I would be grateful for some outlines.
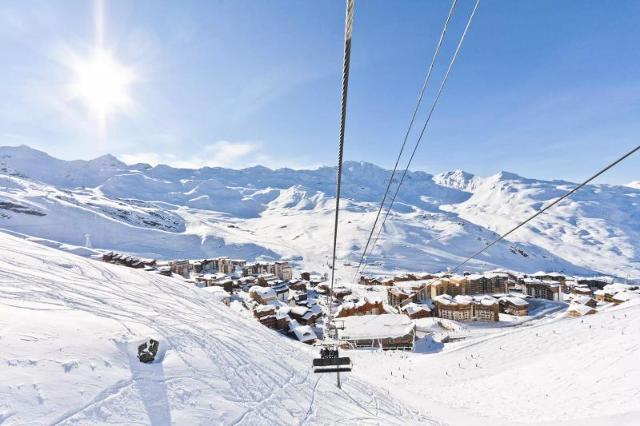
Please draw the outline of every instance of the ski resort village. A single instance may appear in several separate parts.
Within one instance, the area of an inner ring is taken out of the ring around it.
[[[551,0],[338,1],[248,0],[223,1],[3,0],[0,7],[0,426],[184,425],[247,426],[383,425],[526,426],[640,426],[640,51],[639,0],[611,2],[562,2]]]
[[[340,340],[345,349],[359,348],[414,351],[416,340],[421,347],[423,338],[440,344],[505,327],[521,326],[533,321],[563,317],[574,318],[597,313],[640,297],[640,285],[616,282],[613,277],[602,276],[584,277],[569,276],[555,272],[537,272],[530,275],[502,270],[457,275],[449,273],[408,273],[387,277],[372,277],[361,275],[356,285],[330,287],[326,275],[296,270],[296,280],[289,261],[253,262],[225,257],[197,260],[158,261],[112,252],[93,256],[103,261],[168,276],[176,275],[190,285],[204,289],[232,309],[253,317],[261,324],[303,343],[312,344],[320,342],[323,333],[328,307],[332,307],[339,329]]]

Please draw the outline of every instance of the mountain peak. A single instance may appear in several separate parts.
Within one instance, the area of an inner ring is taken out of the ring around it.
[[[458,169],[451,171],[443,172],[433,177],[433,181],[439,185],[466,191],[469,191],[471,184],[475,177],[473,174],[463,171],[465,170]]]
[[[507,171],[501,171],[495,175],[494,176],[499,180],[518,180],[523,179],[523,177],[515,173]]]
[[[93,165],[104,166],[118,168],[123,168],[127,167],[127,165],[111,154],[106,154],[101,156],[100,156],[89,161],[86,163]]]

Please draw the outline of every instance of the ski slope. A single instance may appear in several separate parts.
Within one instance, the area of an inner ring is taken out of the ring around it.
[[[427,424],[432,421],[416,408],[408,408],[399,400],[389,396],[386,389],[375,387],[356,377],[347,377],[342,391],[337,390],[331,377],[313,375],[310,369],[313,352],[310,348],[280,335],[226,307],[210,293],[193,287],[179,280],[86,259],[0,233],[0,377],[0,423],[4,425],[87,424],[324,424],[341,422],[355,424]],[[161,361],[148,365],[140,364],[136,358],[136,344],[147,337],[160,339]]]
[[[356,352],[352,355],[358,365],[365,362],[378,367],[367,371],[368,378],[407,404],[428,409],[437,418],[445,419],[449,424],[512,425],[522,424],[621,425],[637,425],[640,414],[640,305],[626,303],[587,317],[574,319],[563,317],[522,327],[507,328],[503,331],[486,337],[441,345],[417,345],[433,353]]]

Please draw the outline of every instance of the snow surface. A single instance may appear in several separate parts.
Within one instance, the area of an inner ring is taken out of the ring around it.
[[[599,424],[634,425],[640,415],[640,344],[640,302],[638,298],[579,320],[559,316],[518,327],[496,328],[491,332],[444,345],[428,334],[416,343],[416,352],[346,351],[354,362],[354,372],[343,376],[343,392],[335,388],[332,375],[316,376],[309,371],[314,349],[261,326],[256,320],[223,305],[217,295],[178,279],[91,260],[0,233],[0,357],[0,419],[3,425],[44,424],[318,424],[450,424],[507,425],[540,423],[557,424]],[[151,336],[161,342],[159,359],[150,365],[140,364],[135,357],[136,345]],[[427,318],[416,321],[419,331],[464,334],[460,325],[452,321]]]
[[[480,338],[466,339],[444,345],[433,342],[430,335],[416,342],[416,353],[351,351],[350,355],[357,365],[367,364],[377,366],[366,371],[367,377],[408,404],[428,409],[435,418],[445,419],[450,424],[512,425],[523,424],[620,425],[637,425],[640,417],[640,365],[638,361],[640,350],[640,302],[633,301],[583,318],[570,319],[561,315],[551,320],[541,320],[523,327],[510,327]],[[436,329],[441,319],[426,318],[416,321],[420,330]]]
[[[409,334],[413,331],[414,327],[413,321],[403,314],[382,314],[376,315],[351,316],[339,319],[339,324],[345,328],[338,331],[340,339],[355,340],[395,338],[402,337]]]
[[[199,258],[217,256],[270,260],[285,257],[298,261],[305,269],[320,273],[328,272],[334,201],[335,168],[325,167],[314,170],[270,169],[259,167],[237,170],[219,168],[177,169],[166,166],[127,165],[108,155],[91,161],[62,161],[25,146],[0,148],[0,228],[81,247],[89,240],[93,248],[131,252],[142,257],[171,258]],[[412,270],[441,271],[458,263],[511,226],[574,184],[532,180],[505,172],[486,178],[455,170],[435,176],[422,172],[410,172],[375,252],[371,256],[370,273]],[[494,245],[478,260],[467,265],[470,270],[502,268],[523,271],[552,270],[575,274],[607,273],[632,278],[640,277],[640,190],[624,186],[592,185],[513,236],[514,240]],[[350,281],[390,173],[370,163],[346,162],[344,174],[344,199],[340,227],[338,277]]]
[[[640,191],[625,186],[603,185],[589,185],[546,213],[539,219],[531,222],[510,237],[515,242],[527,242],[546,249],[572,263],[610,274],[621,276],[628,274],[635,278],[640,271],[640,207]],[[440,206],[444,210],[456,213],[462,218],[501,234],[509,230],[521,221],[577,185],[573,183],[562,181],[541,181],[522,177],[512,173],[502,172],[477,182],[470,191],[471,197],[462,203]],[[548,271],[554,269],[546,267],[541,269]]]
[[[312,349],[276,333],[226,307],[211,293],[194,287],[180,280],[82,258],[0,233],[0,376],[0,421],[3,425],[70,424],[278,424],[302,424],[353,423],[415,424],[430,421],[418,408],[409,409],[386,392],[355,376],[345,377],[343,391],[336,390],[332,377],[314,375],[311,371]],[[137,345],[149,336],[161,341],[159,360],[151,364],[140,364],[135,356]]]

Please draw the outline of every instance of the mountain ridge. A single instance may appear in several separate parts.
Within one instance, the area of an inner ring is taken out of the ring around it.
[[[244,169],[209,168],[180,170],[163,164],[149,168],[139,164],[128,166],[109,154],[93,160],[64,161],[27,147],[0,147],[0,201],[10,208],[0,209],[0,227],[65,243],[83,245],[88,233],[95,247],[164,258],[228,255],[250,258],[302,257],[301,267],[326,270],[335,190],[335,167],[324,166],[314,170],[270,169],[261,166]],[[374,253],[369,256],[373,266],[366,271],[374,273],[408,270],[447,270],[521,220],[574,185],[570,182],[533,180],[505,171],[483,178],[460,170],[436,175],[410,170]],[[601,273],[640,276],[640,217],[637,206],[640,190],[616,185],[589,185],[549,214],[488,251],[484,256],[468,265],[471,270],[501,267],[531,272],[543,269],[582,273]],[[342,264],[357,262],[391,172],[367,162],[345,162],[339,255]],[[353,267],[343,266],[342,278],[352,275]],[[18,212],[35,211],[43,216],[23,214]]]

